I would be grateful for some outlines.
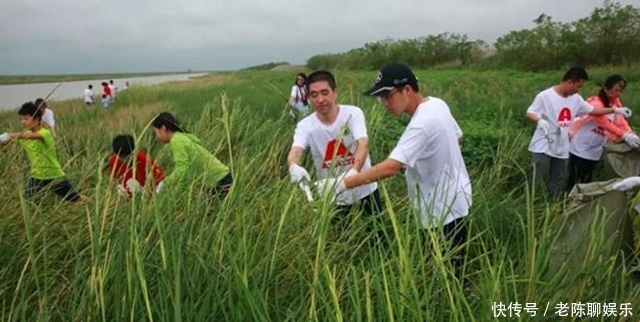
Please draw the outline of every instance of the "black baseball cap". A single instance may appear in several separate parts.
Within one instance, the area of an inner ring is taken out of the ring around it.
[[[406,85],[418,86],[418,79],[407,65],[398,63],[393,63],[382,68],[375,79],[373,87],[364,92],[365,95],[374,96],[379,96],[395,88],[402,87]]]

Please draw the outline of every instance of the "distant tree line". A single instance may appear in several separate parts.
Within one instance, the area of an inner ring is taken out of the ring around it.
[[[601,65],[615,65],[636,63],[640,61],[640,8],[605,0],[602,6],[595,8],[589,16],[574,22],[564,23],[553,21],[551,17],[543,13],[534,22],[536,27],[511,32],[498,38],[492,46],[481,40],[469,40],[466,35],[447,33],[406,40],[385,39],[342,53],[317,55],[307,59],[307,67],[311,69],[327,68],[332,69],[375,70],[391,61],[404,62],[416,68],[467,66],[494,68],[504,67],[532,71],[556,69],[575,64],[586,66]]]
[[[269,62],[271,63],[267,63],[248,67],[241,69],[241,71],[251,71],[266,70],[270,70],[278,66],[284,65],[288,65],[290,63],[286,62]]]

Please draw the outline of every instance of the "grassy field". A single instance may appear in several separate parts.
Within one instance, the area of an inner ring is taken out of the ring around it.
[[[56,82],[65,82],[86,80],[101,79],[108,81],[109,79],[126,78],[177,74],[183,74],[187,72],[181,71],[179,72],[160,72],[138,73],[125,73],[81,74],[47,75],[0,75],[0,85],[17,84],[43,83]],[[191,72],[194,73],[201,73],[199,72]]]
[[[418,222],[407,206],[405,182],[401,174],[380,183],[386,209],[382,214],[390,244],[384,249],[370,248],[363,230],[370,219],[355,217],[353,228],[339,238],[327,223],[332,207],[318,199],[316,214],[298,189],[288,182],[286,160],[294,125],[286,116],[285,103],[295,73],[256,71],[219,74],[192,81],[132,89],[122,93],[112,109],[86,108],[80,100],[51,103],[57,119],[59,155],[70,180],[93,201],[88,207],[68,204],[49,194],[37,205],[20,197],[28,171],[23,153],[15,144],[0,147],[0,321],[125,321],[486,321],[494,319],[493,304],[504,304],[513,320],[558,321],[558,305],[567,304],[570,315],[573,303],[615,303],[618,313],[622,303],[630,303],[634,321],[640,313],[640,282],[625,268],[600,255],[607,246],[595,231],[590,241],[590,251],[580,267],[564,267],[550,272],[549,256],[562,205],[547,205],[526,186],[527,145],[534,128],[522,116],[536,93],[557,82],[562,73],[419,71],[423,92],[446,100],[466,135],[462,146],[474,188],[468,261],[464,273],[471,282],[464,286],[455,278],[445,256],[436,251],[425,258],[426,246],[418,241]],[[147,125],[155,113],[166,110],[177,114],[189,131],[199,136],[206,147],[232,168],[236,183],[226,201],[211,210],[205,209],[201,189],[195,185],[181,196],[140,196],[129,202],[119,197],[100,169],[109,153],[111,137],[122,132],[136,134],[140,148],[151,153],[170,172],[167,151],[157,144]],[[371,84],[376,72],[337,72],[340,102],[362,106],[367,118],[374,164],[386,158],[401,133],[407,118],[392,119],[376,101],[359,94]],[[640,121],[640,70],[599,70],[590,70],[592,80],[583,90],[584,97],[597,91],[596,82],[613,72],[623,73],[631,82],[622,100],[638,114],[631,119],[632,126]],[[0,114],[0,132],[20,128],[16,114]],[[309,233],[316,218],[322,218],[320,233],[313,237]],[[625,317],[607,318],[601,310],[597,320],[627,321]],[[524,310],[526,304],[538,307],[535,318]],[[507,309],[517,303],[521,306],[520,318]]]

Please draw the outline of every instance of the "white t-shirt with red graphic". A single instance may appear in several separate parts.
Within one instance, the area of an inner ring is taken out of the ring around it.
[[[569,130],[575,118],[582,115],[588,114],[594,109],[578,93],[567,97],[562,97],[551,87],[537,94],[531,106],[527,109],[527,113],[533,113],[545,119],[549,124],[549,134],[552,138],[551,142],[541,129],[536,128],[528,148],[530,152],[537,153],[543,153],[552,157],[563,159],[568,159],[570,147]]]
[[[310,148],[311,155],[319,178],[335,177],[350,170],[353,165],[355,153],[357,149],[357,140],[361,138],[368,138],[367,130],[364,115],[360,108],[350,105],[339,105],[339,110],[336,120],[330,125],[323,124],[318,118],[315,112],[301,120],[296,127],[293,139],[293,146],[305,149]],[[370,194],[377,189],[377,183],[373,182],[344,192],[339,199],[345,204],[352,204]],[[366,159],[362,167],[361,171],[371,168],[371,161],[368,153]]]
[[[396,160],[405,166],[405,174],[408,192],[413,205],[420,212],[422,228],[427,228],[441,226],[468,215],[472,202],[472,189],[470,180],[458,142],[458,137],[463,134],[445,102],[437,97],[428,97],[428,100],[420,104],[415,112],[396,146],[391,153],[389,158]]]

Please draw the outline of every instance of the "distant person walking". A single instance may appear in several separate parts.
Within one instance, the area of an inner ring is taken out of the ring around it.
[[[118,89],[118,88],[115,84],[113,80],[110,80],[109,85],[109,86],[111,93],[111,100],[114,101],[115,101],[117,95]]]
[[[294,84],[291,89],[289,104],[291,107],[290,113],[291,118],[297,121],[298,119],[307,115],[309,111],[308,94],[307,81],[307,77],[305,73],[299,73],[296,77]]]
[[[87,88],[84,90],[83,95],[85,103],[88,106],[90,106],[94,104],[93,92],[92,91],[93,86],[90,83]]]
[[[109,104],[111,99],[112,91],[111,93],[111,88],[107,82],[102,82],[101,84],[103,88],[103,104],[106,108]],[[105,106],[104,101],[105,103],[105,97],[107,101]]]

